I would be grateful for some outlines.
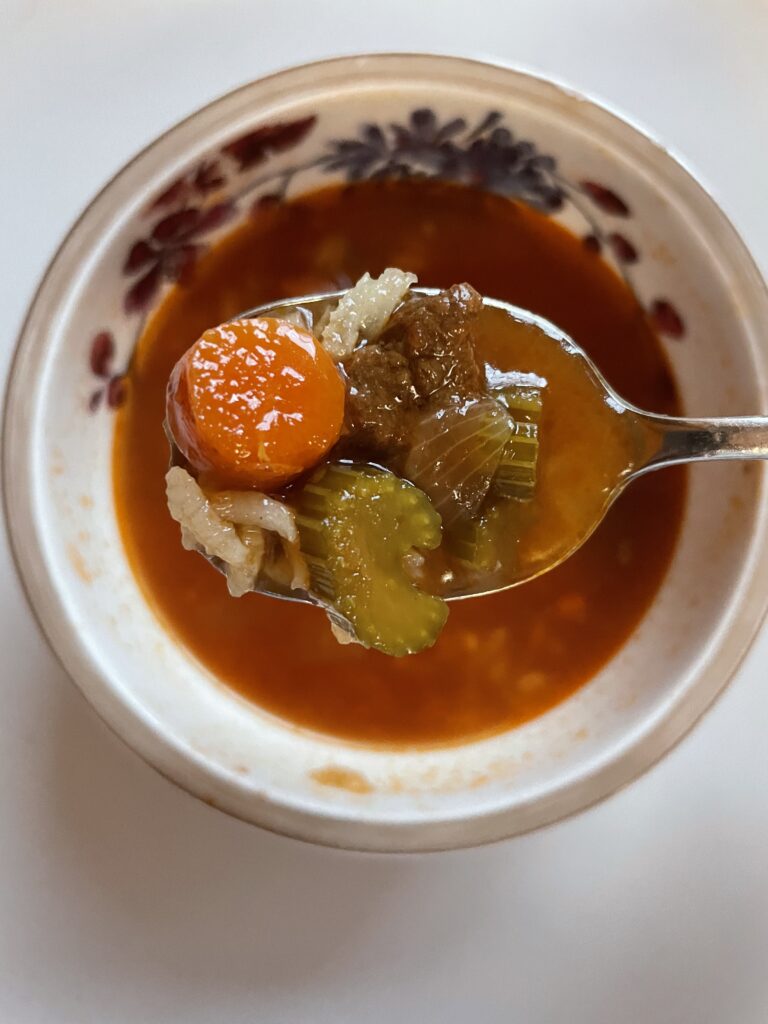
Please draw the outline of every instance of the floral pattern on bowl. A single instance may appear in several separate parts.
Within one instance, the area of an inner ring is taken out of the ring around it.
[[[131,351],[140,337],[148,313],[158,301],[164,284],[185,286],[190,282],[194,266],[210,235],[251,213],[284,200],[306,172],[316,170],[348,182],[430,177],[475,187],[521,201],[546,214],[557,215],[570,203],[584,223],[583,244],[594,255],[608,254],[630,287],[636,291],[630,268],[642,258],[637,244],[613,228],[615,219],[631,219],[631,207],[616,191],[594,181],[571,182],[559,172],[556,157],[541,152],[533,142],[517,137],[498,111],[490,110],[473,125],[460,115],[441,120],[430,107],[419,107],[400,121],[361,124],[356,137],[329,139],[320,153],[298,164],[269,168],[274,156],[299,146],[318,125],[318,115],[260,126],[230,141],[166,187],[144,212],[154,218],[149,228],[129,246],[121,271],[131,282],[123,297],[124,316],[141,315],[132,328]],[[99,385],[88,398],[88,409],[118,408],[125,399],[127,367],[119,372],[112,367],[115,348],[113,328],[101,328],[92,339],[88,359]],[[669,298],[652,298],[645,309],[657,332],[679,339],[685,334],[684,320]],[[264,171],[254,177],[249,172],[258,167]]]

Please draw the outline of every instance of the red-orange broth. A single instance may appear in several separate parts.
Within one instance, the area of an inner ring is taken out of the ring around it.
[[[592,357],[618,391],[639,406],[670,414],[679,412],[676,387],[663,352],[635,298],[607,264],[551,219],[522,205],[477,191],[423,180],[330,187],[259,213],[203,256],[190,282],[169,292],[143,333],[132,366],[127,400],[118,416],[114,453],[114,483],[120,527],[131,564],[153,608],[192,653],[221,680],[268,711],[299,725],[356,741],[401,744],[449,742],[496,732],[540,715],[585,683],[623,644],[651,604],[669,564],[683,514],[685,471],[669,470],[643,478],[625,493],[589,542],[561,567],[513,591],[452,605],[447,626],[432,649],[399,660],[355,646],[337,645],[323,612],[254,595],[231,599],[224,578],[197,554],[185,551],[165,505],[164,479],[169,453],[162,427],[166,383],[174,363],[205,329],[257,304],[286,296],[333,289],[391,265],[417,272],[421,284],[443,287],[466,279],[480,291],[541,313],[568,332]]]

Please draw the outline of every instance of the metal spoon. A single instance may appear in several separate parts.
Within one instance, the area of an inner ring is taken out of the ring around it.
[[[600,512],[581,534],[572,537],[554,559],[524,578],[490,584],[481,579],[471,588],[442,595],[449,601],[490,594],[527,582],[560,564],[582,546],[599,524],[614,501],[631,482],[648,472],[667,466],[697,461],[768,458],[768,416],[698,419],[671,417],[642,410],[626,401],[614,391],[588,356],[566,333],[546,319],[514,305],[491,298],[483,298],[484,305],[500,310],[517,320],[537,327],[574,357],[582,361],[585,370],[604,393],[605,398],[617,411],[630,414],[634,425],[643,435],[645,456],[617,478],[613,487],[607,492]],[[315,324],[328,304],[337,302],[344,291],[298,297],[255,307],[240,314],[240,318],[300,316],[303,309],[312,314]],[[332,610],[306,591],[294,590],[273,580],[259,580],[258,592],[277,598],[322,606],[327,612]],[[427,295],[437,294],[438,289],[413,287],[412,292]],[[178,452],[169,433],[174,460],[178,461]],[[347,623],[335,613],[339,626],[345,627]],[[221,571],[222,565],[215,559],[208,559]]]

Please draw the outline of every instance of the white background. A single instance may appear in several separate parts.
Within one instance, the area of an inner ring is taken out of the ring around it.
[[[0,546],[0,1016],[1,1024],[132,1024],[136,1022],[310,1024],[433,1024],[765,1024],[768,1014],[768,635],[765,630],[727,693],[690,738],[644,779],[595,810],[544,832],[476,851],[419,857],[360,856],[316,849],[260,832],[196,802],[153,773],[97,720],[45,648],[25,605],[2,538]],[[0,372],[5,375],[23,311],[54,247],[87,200],[126,159],[174,121],[217,95],[269,70],[328,55],[382,49],[432,50],[499,59],[550,74],[608,101],[673,146],[711,186],[765,270],[768,266],[768,3],[759,0],[380,0],[280,0],[0,0]]]

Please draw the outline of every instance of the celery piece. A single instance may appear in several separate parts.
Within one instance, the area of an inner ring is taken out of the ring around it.
[[[441,543],[440,517],[422,491],[388,471],[365,465],[334,464],[324,466],[304,487],[298,499],[296,519],[302,551],[309,565],[310,589],[349,620],[361,644],[394,656],[415,653],[433,644],[445,624],[448,612],[446,602],[415,587],[405,572],[404,559],[413,549],[432,550]]]

